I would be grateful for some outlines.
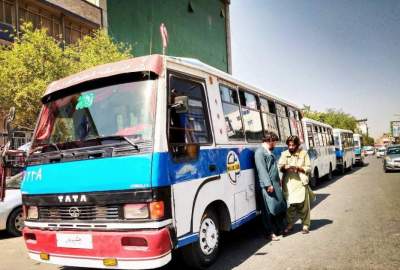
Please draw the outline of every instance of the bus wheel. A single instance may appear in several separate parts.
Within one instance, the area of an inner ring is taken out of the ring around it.
[[[340,174],[343,175],[346,173],[346,165],[348,164],[344,163],[343,164],[340,169]]]
[[[319,176],[318,170],[316,168],[314,171],[313,177],[311,177],[310,184],[311,187],[314,188],[316,187],[318,182]]]
[[[333,176],[333,173],[332,164],[330,164],[329,171],[328,175],[327,173],[327,178],[328,180],[332,180]]]
[[[201,221],[200,225],[199,236],[199,240],[189,245],[184,247],[182,251],[183,259],[187,265],[196,269],[204,269],[210,266],[217,259],[219,248],[220,235],[218,218],[214,211],[208,209],[204,214]]]
[[[6,229],[8,233],[12,235],[13,236],[21,236],[22,234],[22,230],[24,226],[23,214],[22,209],[21,207],[18,207],[11,213],[7,221]]]

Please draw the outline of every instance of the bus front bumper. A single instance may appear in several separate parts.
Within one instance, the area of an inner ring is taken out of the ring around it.
[[[172,247],[170,233],[168,228],[153,230],[126,232],[92,231],[52,231],[48,230],[32,229],[25,227],[23,231],[25,241],[29,254],[30,258],[43,263],[48,263],[67,266],[82,267],[117,269],[149,269],[161,267],[167,264],[171,259],[171,253]]]

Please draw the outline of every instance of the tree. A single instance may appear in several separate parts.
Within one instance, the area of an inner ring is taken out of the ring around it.
[[[114,43],[104,30],[95,31],[91,36],[86,36],[75,44],[62,46],[63,44],[48,35],[46,29],[33,29],[32,24],[27,23],[23,25],[21,29],[23,34],[19,37],[16,37],[15,42],[9,47],[4,46],[0,47],[0,115],[5,115],[9,108],[13,106],[16,107],[16,114],[15,125],[33,128],[39,113],[41,106],[40,100],[47,86],[51,82],[96,65],[126,59],[133,56],[130,55],[131,48],[121,43]]]
[[[335,128],[339,128],[344,129],[351,130],[355,132],[357,128],[357,121],[355,117],[340,110],[333,109],[329,109],[325,112],[312,111],[310,106],[304,105],[303,108],[303,112],[305,117],[328,124]]]

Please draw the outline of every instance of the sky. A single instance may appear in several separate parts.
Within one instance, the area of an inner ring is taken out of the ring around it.
[[[233,76],[301,106],[310,105],[312,110],[324,111],[329,108],[340,109],[360,119],[367,118],[370,135],[376,138],[389,131],[389,121],[400,120],[395,114],[400,113],[400,0],[334,0],[290,0],[232,0],[230,6],[232,61]]]

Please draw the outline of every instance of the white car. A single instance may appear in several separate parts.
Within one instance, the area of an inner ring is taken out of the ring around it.
[[[379,147],[376,152],[376,156],[377,158],[384,157],[386,153],[386,148],[384,147]]]
[[[22,230],[24,226],[23,214],[22,209],[22,198],[20,190],[20,185],[22,181],[23,176],[22,172],[16,175],[7,179],[6,186],[6,191],[4,201],[0,202],[0,230],[7,230],[8,233],[14,236],[19,236],[22,234]]]
[[[375,150],[374,147],[370,146],[366,146],[365,145],[364,150],[367,156],[368,155],[373,155],[375,154]]]

